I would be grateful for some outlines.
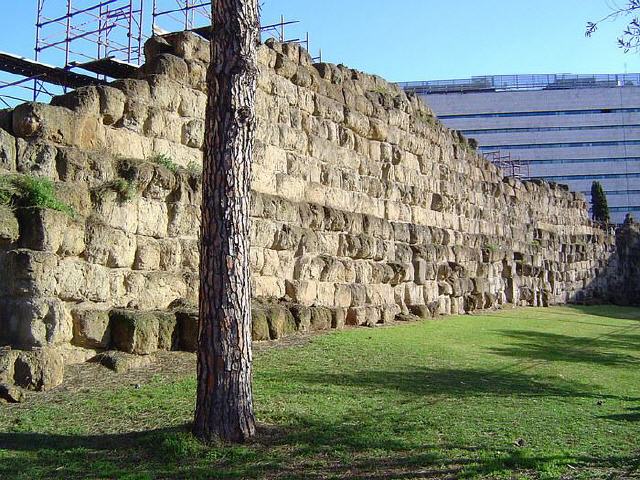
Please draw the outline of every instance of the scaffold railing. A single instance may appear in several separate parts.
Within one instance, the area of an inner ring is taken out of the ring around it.
[[[421,94],[456,93],[491,91],[572,89],[580,88],[613,87],[640,86],[640,73],[628,73],[624,74],[537,74],[515,75],[476,76],[466,79],[438,80],[403,82],[398,82],[399,86],[405,90]]]
[[[41,95],[50,97],[84,85],[105,83],[109,79],[133,77],[144,58],[143,45],[147,37],[181,31],[192,31],[208,39],[211,37],[211,1],[203,0],[73,0],[37,0],[35,48],[33,60],[9,53],[0,55],[0,68],[5,74],[0,80],[0,107],[30,100],[38,100]],[[279,22],[261,26],[262,37],[271,36],[282,42],[295,42],[310,50],[309,33],[302,38],[291,38],[288,26],[299,23],[296,19],[287,21],[282,14]],[[150,32],[144,33],[145,17],[147,26],[151,23]],[[313,61],[322,61],[321,50]],[[86,73],[77,73],[78,68]]]
[[[482,155],[489,161],[502,170],[505,176],[520,179],[526,179],[530,177],[529,165],[518,158],[511,156],[510,152],[502,152],[499,150],[496,151],[482,152]]]

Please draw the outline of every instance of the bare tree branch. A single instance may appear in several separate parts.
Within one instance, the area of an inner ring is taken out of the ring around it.
[[[623,49],[625,53],[632,50],[636,51],[640,50],[640,18],[633,13],[640,9],[640,0],[626,0],[625,6],[621,7],[615,4],[611,6],[612,12],[598,20],[594,22],[587,22],[585,30],[585,36],[590,37],[596,32],[598,28],[603,22],[614,21],[621,17],[627,17],[634,15],[627,24],[621,36],[617,40],[618,46]]]

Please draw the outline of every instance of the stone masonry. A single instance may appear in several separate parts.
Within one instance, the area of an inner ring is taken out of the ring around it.
[[[383,79],[338,65],[312,63],[310,56],[296,45],[269,41],[259,49],[260,74],[257,108],[259,119],[253,171],[251,255],[255,340],[273,339],[295,331],[365,325],[443,314],[458,314],[505,304],[540,306],[567,302],[589,285],[615,249],[613,236],[591,224],[584,198],[560,185],[509,178],[475,152],[463,136],[442,126],[427,106]],[[27,103],[0,113],[0,165],[3,175],[39,175],[55,181],[59,198],[73,207],[74,216],[53,210],[26,208],[0,208],[0,345],[9,346],[0,353],[0,381],[38,390],[58,384],[64,363],[84,361],[107,349],[145,355],[159,349],[195,349],[196,323],[200,174],[206,102],[205,74],[209,55],[208,43],[193,34],[181,33],[150,40],[145,47],[147,61],[135,79],[118,80],[107,86],[82,88],[54,99],[50,104]]]

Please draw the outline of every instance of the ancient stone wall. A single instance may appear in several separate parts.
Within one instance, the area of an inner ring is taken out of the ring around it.
[[[559,185],[502,178],[502,172],[478,155],[462,136],[441,126],[427,106],[382,79],[338,65],[316,64],[298,45],[269,42],[260,49],[260,74],[257,110],[259,121],[253,173],[251,260],[254,307],[254,339],[275,338],[292,331],[378,323],[441,314],[457,314],[508,303],[537,306],[567,302],[586,286],[606,263],[614,246],[611,236],[590,224],[584,197]],[[54,99],[51,105],[28,103],[0,114],[0,163],[6,174],[42,175],[56,182],[59,197],[74,208],[74,216],[48,209],[18,208],[0,210],[0,268],[0,343],[23,349],[55,350],[67,362],[84,360],[101,350],[114,348],[135,353],[148,353],[160,348],[194,348],[194,310],[197,288],[201,148],[203,143],[208,43],[191,34],[177,34],[147,43],[147,61],[137,79],[120,80],[106,86],[84,88]]]
[[[605,282],[606,288],[604,290],[609,292],[609,300],[619,305],[640,305],[640,224],[635,222],[629,215],[624,223],[616,231],[616,253],[614,258],[610,260],[610,266],[614,267]]]
[[[640,306],[640,225],[628,213],[624,223],[615,229],[615,252],[610,256],[606,265],[596,271],[596,276],[585,288],[578,292],[572,300],[575,303],[600,304],[609,303],[626,306]]]

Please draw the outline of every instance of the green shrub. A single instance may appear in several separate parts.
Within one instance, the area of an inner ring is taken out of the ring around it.
[[[435,117],[431,115],[424,111],[419,111],[415,113],[414,114],[414,118],[419,121],[421,122],[432,126],[436,125],[437,121]]]
[[[484,246],[484,248],[487,250],[491,252],[496,252],[499,250],[499,246],[495,244],[489,243]]]
[[[3,205],[12,206],[13,198],[16,192],[16,189],[11,180],[13,177],[4,176],[0,178],[0,204]]]
[[[178,169],[178,165],[166,154],[155,154],[147,158],[147,161],[158,165],[162,165],[173,173],[176,173]]]
[[[11,176],[4,176],[0,181],[0,203],[16,208],[38,208],[49,209],[63,212],[74,217],[74,211],[72,207],[57,198],[55,185],[51,180],[44,178],[27,175],[13,175]]]
[[[137,193],[137,188],[135,182],[122,178],[117,178],[117,179],[110,181],[104,183],[93,190],[96,195],[100,195],[109,190],[116,192],[118,195],[118,200],[121,202],[126,202],[131,200]]]
[[[379,94],[386,95],[391,95],[390,89],[385,86],[375,86],[371,91]]]
[[[198,176],[202,175],[202,165],[197,163],[198,162],[191,161],[187,164],[186,169],[189,174],[193,176]]]

